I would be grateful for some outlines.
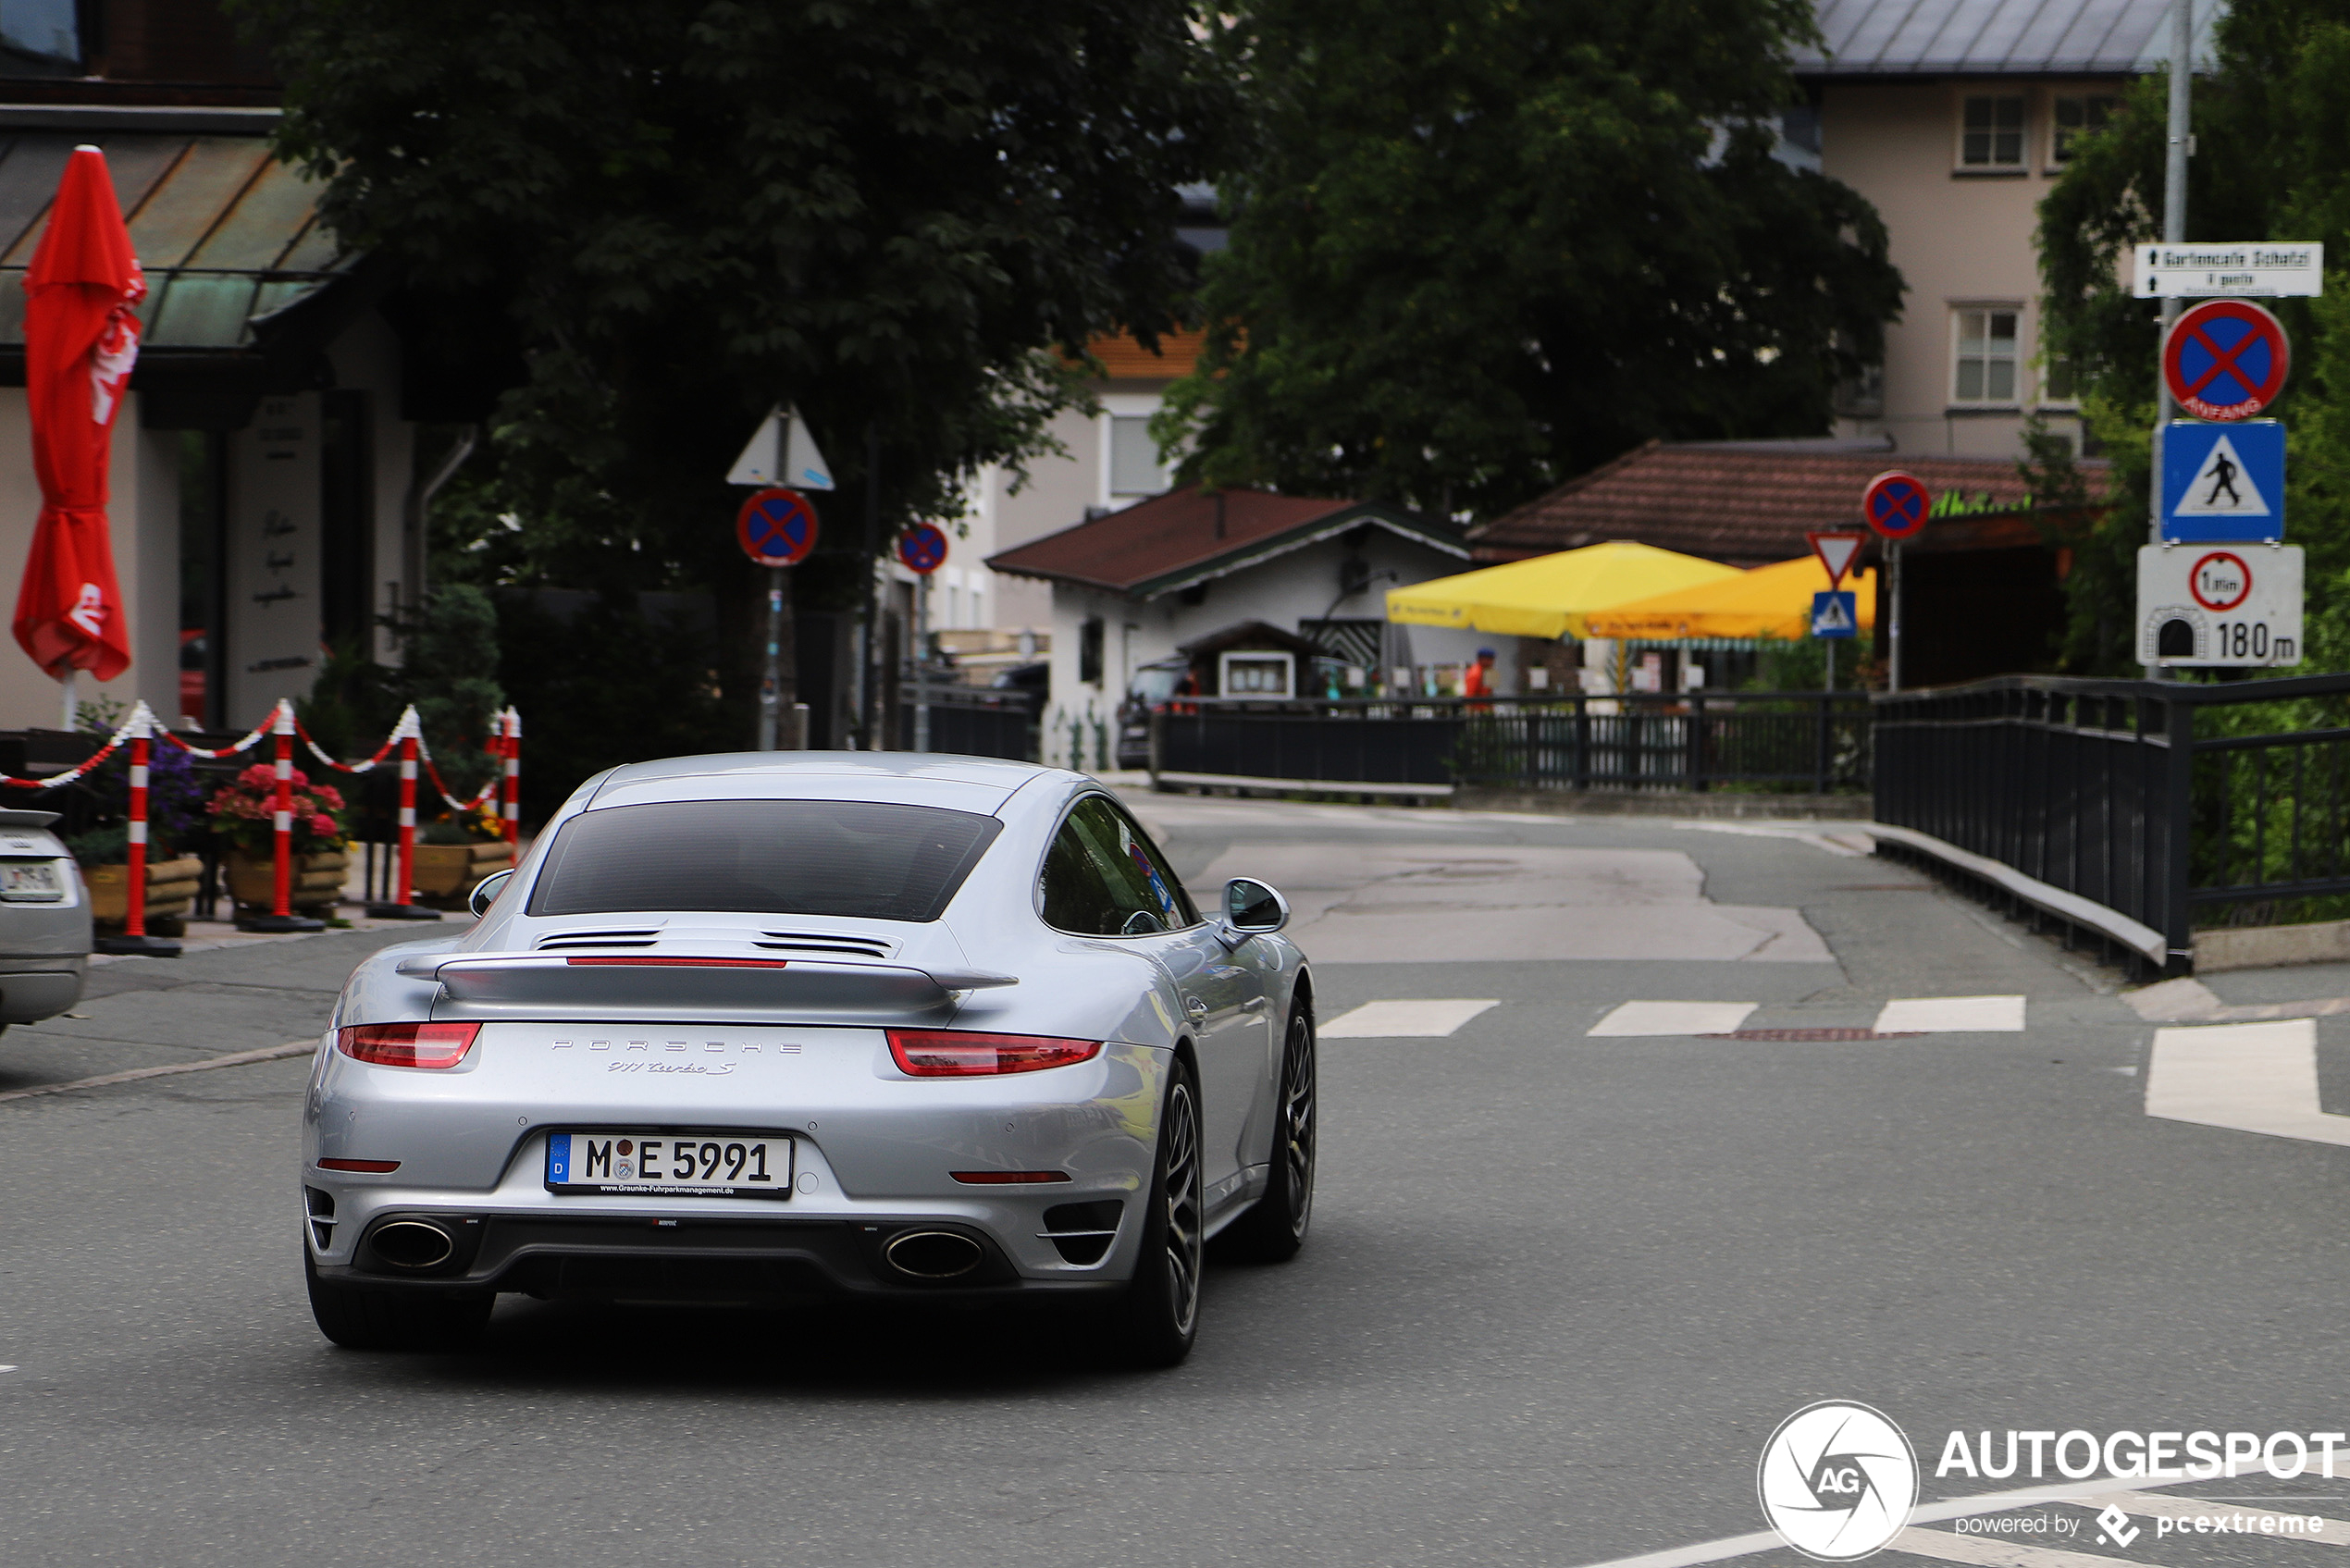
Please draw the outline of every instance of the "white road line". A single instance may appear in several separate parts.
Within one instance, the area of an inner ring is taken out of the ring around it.
[[[306,1055],[317,1049],[316,1041],[303,1041],[194,1061],[147,1068],[59,1083],[42,1085],[0,1093],[0,1102],[27,1099],[146,1080]]]
[[[2111,1505],[2130,1513],[2157,1518],[2186,1519],[2232,1516],[2246,1519],[2306,1522],[2312,1514],[2290,1513],[2256,1506],[2243,1506],[2191,1497],[2138,1493],[2109,1493],[2068,1500],[2081,1507],[2097,1509]],[[2258,1529],[2227,1532],[2230,1537],[2238,1535],[2311,1541],[2340,1547],[2350,1546],[2350,1524],[2323,1518],[2317,1528],[2287,1535]]]
[[[1915,1032],[2022,1032],[2025,1028],[2025,998],[2021,995],[1896,998],[1886,1005],[1873,1028],[1879,1033]]]
[[[1495,999],[1391,999],[1365,1003],[1317,1029],[1320,1038],[1446,1037],[1480,1014],[1499,1005]]]
[[[1700,1035],[1730,1032],[1739,1028],[1759,1005],[1740,1002],[1630,1001],[1617,1006],[1587,1032],[1591,1037]]]
[[[1582,1568],[1694,1568],[1786,1545],[1775,1532],[1765,1530],[1589,1564]],[[2071,1501],[2085,1495],[2080,1482],[1981,1494],[1916,1506],[1910,1514],[1912,1525],[1935,1523],[2051,1503]],[[2177,1476],[2121,1485],[2100,1481],[2101,1494],[2110,1500],[2115,1494],[2146,1491],[2183,1483]]]
[[[1910,1527],[1897,1535],[1886,1549],[1960,1563],[1984,1565],[1987,1568],[2122,1568],[2127,1560],[2034,1545],[2007,1538],[1960,1535]]]
[[[2158,1029],[2147,1070],[2145,1109],[2149,1116],[2240,1130],[2350,1146],[2350,1117],[2327,1114],[2320,1109],[2315,1056],[2316,1026],[2310,1019]]]

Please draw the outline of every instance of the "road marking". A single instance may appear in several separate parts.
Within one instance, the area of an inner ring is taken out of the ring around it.
[[[1499,1004],[1492,999],[1393,999],[1368,1002],[1319,1027],[1317,1033],[1325,1038],[1447,1037],[1467,1022]]]
[[[2256,1521],[2265,1519],[2305,1521],[2313,1516],[2306,1513],[2288,1514],[2266,1508],[2236,1505],[2191,1497],[2133,1493],[2096,1494],[2069,1500],[2087,1508],[2117,1507],[2125,1512],[2158,1518],[2186,1519],[2229,1515]],[[2336,1546],[2350,1546],[2350,1524],[2323,1518],[2317,1528],[2283,1537],[2257,1529],[2229,1534],[2260,1535],[2268,1537],[2312,1541]]]
[[[186,1074],[310,1054],[318,1048],[316,1041],[303,1041],[183,1063],[152,1067],[55,1084],[42,1085],[0,1093],[0,1102],[27,1099],[157,1078]]]
[[[2149,1116],[2232,1130],[2350,1146],[2350,1118],[2320,1110],[2315,1054],[2316,1025],[2309,1019],[2158,1029],[2147,1069],[2145,1108]]]
[[[1619,1005],[1587,1032],[1593,1037],[1701,1035],[1735,1031],[1760,1005],[1739,1002],[1632,1001]]]
[[[2004,1538],[1967,1536],[1910,1527],[1898,1534],[1886,1549],[1960,1563],[1985,1565],[1988,1568],[2121,1568],[2126,1560],[2039,1546]]]
[[[1887,1002],[1873,1027],[1879,1033],[1923,1032],[2022,1032],[2025,1027],[2025,998],[2021,995],[1988,995],[1979,996],[1899,998]]]

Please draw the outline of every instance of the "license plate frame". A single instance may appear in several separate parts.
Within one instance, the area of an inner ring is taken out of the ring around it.
[[[797,1137],[786,1132],[630,1128],[569,1129],[550,1132],[542,1170],[543,1186],[557,1196],[717,1197],[760,1202],[784,1202],[791,1197],[797,1179]],[[691,1145],[693,1178],[677,1179],[677,1150]],[[649,1178],[639,1175],[648,1149],[657,1150],[658,1174]],[[712,1178],[699,1175],[712,1148],[716,1151]],[[733,1147],[745,1149],[739,1167],[731,1162]],[[618,1170],[633,1167],[625,1179]],[[624,1155],[623,1144],[634,1145]]]

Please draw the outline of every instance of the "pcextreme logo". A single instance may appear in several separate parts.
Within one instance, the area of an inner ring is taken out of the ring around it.
[[[1764,1447],[1757,1473],[1758,1499],[1772,1527],[1790,1547],[1817,1561],[1835,1562],[1853,1562],[1885,1548],[1908,1523],[1918,1496],[1919,1464],[1905,1434],[1887,1417],[1871,1407],[1848,1401],[1825,1400],[1798,1411],[1780,1425]]]

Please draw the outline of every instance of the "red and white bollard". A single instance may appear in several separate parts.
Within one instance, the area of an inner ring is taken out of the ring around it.
[[[126,869],[126,923],[122,937],[100,937],[94,945],[96,952],[177,957],[182,949],[179,942],[151,937],[146,932],[146,870],[149,842],[149,790],[153,717],[143,701],[136,705],[130,722],[130,776]]]
[[[501,715],[502,756],[501,808],[504,835],[508,845],[519,846],[518,792],[519,751],[521,722],[518,712],[511,707]]]
[[[324,921],[294,916],[291,910],[292,857],[291,849],[292,773],[291,747],[295,732],[293,708],[288,699],[280,699],[273,727],[275,743],[274,858],[274,901],[272,914],[248,918],[240,922],[244,929],[266,932],[315,932],[325,930]]]
[[[396,884],[388,902],[368,904],[365,911],[369,918],[439,921],[442,917],[439,911],[414,904],[414,855],[420,722],[413,704],[403,713],[393,734],[399,742],[400,775],[395,875]]]

